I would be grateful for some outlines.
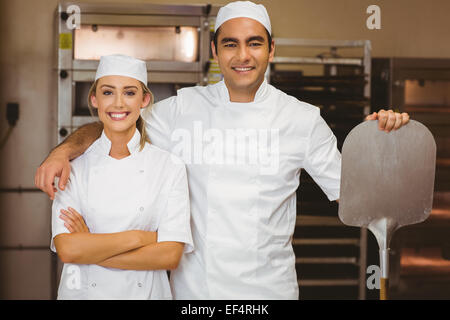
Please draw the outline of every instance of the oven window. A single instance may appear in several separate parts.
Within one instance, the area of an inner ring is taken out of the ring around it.
[[[447,113],[450,112],[450,81],[434,80],[405,80],[405,112],[426,112],[430,111]]]
[[[124,26],[82,25],[80,29],[75,30],[74,39],[74,59],[79,60],[99,60],[102,55],[117,54],[129,55],[142,60],[151,60],[193,62],[198,61],[199,41],[199,34],[196,27],[132,27]]]

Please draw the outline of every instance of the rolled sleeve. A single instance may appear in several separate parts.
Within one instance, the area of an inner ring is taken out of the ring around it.
[[[190,202],[186,170],[185,165],[180,163],[175,166],[176,168],[172,184],[169,192],[166,209],[161,218],[158,228],[158,242],[171,241],[181,242],[185,243],[184,253],[188,253],[194,251],[194,246],[191,232],[190,217]]]
[[[321,117],[319,112],[317,112],[309,137],[307,150],[303,166],[308,173],[324,192],[329,200],[332,201],[339,199],[340,189],[341,167],[341,155],[337,147],[337,140],[332,131],[322,117]]]
[[[170,138],[173,125],[176,119],[177,110],[176,95],[156,103],[150,108],[146,108],[140,113],[146,124],[146,130],[152,144],[165,150],[170,151]]]

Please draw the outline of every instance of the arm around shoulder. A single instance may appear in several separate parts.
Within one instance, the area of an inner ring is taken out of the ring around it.
[[[100,122],[93,122],[82,126],[79,128],[68,137],[58,146],[52,151],[52,153],[56,151],[59,153],[62,153],[71,160],[75,159],[86,151],[93,142],[99,138],[103,130],[103,124]]]
[[[56,177],[60,177],[59,184],[59,189],[64,190],[68,180],[70,172],[70,161],[80,155],[100,136],[103,129],[103,124],[99,122],[96,122],[85,125],[74,132],[62,143],[51,151],[49,155],[36,171],[35,178],[35,185],[47,194],[53,201],[56,190],[53,184]]]

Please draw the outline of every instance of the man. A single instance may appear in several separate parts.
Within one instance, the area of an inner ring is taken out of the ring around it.
[[[294,254],[291,242],[296,220],[296,196],[301,168],[307,170],[331,201],[339,199],[341,157],[336,145],[336,138],[320,116],[319,109],[285,94],[267,83],[264,76],[268,63],[273,60],[275,46],[270,36],[271,28],[269,17],[264,7],[250,2],[233,2],[220,9],[216,21],[215,39],[211,44],[214,58],[218,61],[224,80],[214,85],[179,90],[177,95],[156,104],[151,112],[143,114],[152,143],[183,158],[187,165],[191,201],[193,238],[196,248],[195,252],[183,256],[179,266],[170,276],[175,299],[298,299],[298,289]],[[60,187],[64,188],[70,169],[69,160],[79,156],[101,133],[101,126],[92,123],[80,129],[52,152],[36,173],[35,184],[53,198],[55,189],[52,184],[55,176],[60,176]],[[397,129],[409,121],[408,115],[382,110],[369,116],[365,120],[378,120],[380,129],[387,131]]]

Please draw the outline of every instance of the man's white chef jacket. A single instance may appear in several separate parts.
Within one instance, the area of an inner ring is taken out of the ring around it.
[[[298,287],[294,253],[291,243],[296,222],[296,196],[301,168],[305,169],[319,185],[331,201],[339,198],[341,156],[336,145],[336,138],[321,116],[318,108],[286,94],[263,81],[257,92],[253,103],[234,103],[229,101],[229,95],[225,83],[221,82],[204,87],[199,86],[178,90],[177,95],[157,103],[152,109],[143,112],[150,138],[152,143],[179,156],[186,163],[191,200],[192,229],[195,251],[191,254],[183,256],[178,268],[170,275],[174,299],[298,299]]]
[[[71,162],[70,180],[64,191],[60,190],[56,193],[52,208],[52,232],[51,249],[56,252],[53,239],[57,234],[70,233],[64,225],[64,221],[59,218],[61,209],[73,208],[82,215],[91,233],[112,233],[130,230],[158,231],[158,242],[167,241],[185,242],[185,252],[192,252],[193,246],[190,225],[190,205],[185,165],[181,161],[166,151],[147,143],[142,151],[139,151],[141,134],[136,130],[134,135],[127,145],[130,153],[128,157],[118,160],[109,156],[111,143],[104,132],[84,154]],[[149,271],[123,270],[103,267],[98,265],[64,264],[58,292],[58,299],[168,299],[172,297],[166,270]]]

